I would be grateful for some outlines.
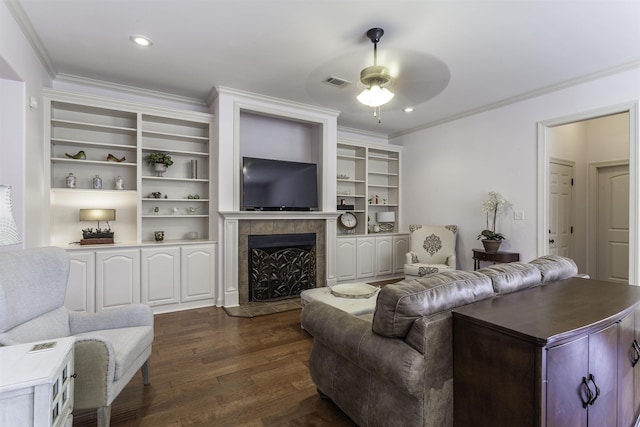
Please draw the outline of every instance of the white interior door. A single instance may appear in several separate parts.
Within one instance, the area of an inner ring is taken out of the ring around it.
[[[599,167],[597,171],[597,193],[596,197],[597,215],[596,251],[597,257],[597,279],[623,283],[628,284],[629,260],[629,165],[619,165],[617,166]]]
[[[573,166],[568,163],[551,160],[549,164],[549,210],[548,253],[572,258],[572,250],[571,246],[572,240],[572,205]]]

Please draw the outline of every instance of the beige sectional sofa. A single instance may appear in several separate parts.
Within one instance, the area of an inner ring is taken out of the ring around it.
[[[310,359],[310,372],[320,394],[329,398],[360,426],[423,426],[444,427],[453,425],[453,348],[451,310],[459,306],[576,275],[577,267],[571,259],[555,256],[545,256],[527,263],[498,264],[475,272],[455,271],[436,274],[385,286],[380,290],[374,314],[355,316],[318,301],[305,305],[302,314],[302,325],[314,338]]]

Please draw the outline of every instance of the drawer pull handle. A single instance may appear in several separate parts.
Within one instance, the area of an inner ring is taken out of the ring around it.
[[[638,362],[639,360],[640,362],[640,347],[636,339],[635,338],[632,344],[632,347],[636,354],[632,362],[632,367],[635,367]]]
[[[590,388],[586,377],[582,377],[582,383],[585,387],[586,391],[587,399],[585,400],[582,399],[582,396],[580,396],[580,399],[582,403],[583,408],[587,408],[593,397],[593,394]]]
[[[589,376],[589,382],[590,380],[593,384],[596,390],[595,396],[589,401],[589,405],[593,405],[600,394],[600,390],[595,381],[595,377],[591,373]]]

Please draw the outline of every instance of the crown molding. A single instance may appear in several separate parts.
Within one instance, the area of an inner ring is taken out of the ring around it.
[[[209,108],[204,100],[200,99],[176,95],[163,92],[140,88],[132,86],[83,77],[61,73],[56,76],[55,81],[57,82],[74,84],[101,89],[139,96],[143,96],[166,100],[195,106],[201,108]]]
[[[259,102],[267,102],[272,105],[277,105],[283,107],[287,107],[309,111],[333,117],[337,117],[341,111],[316,106],[312,105],[270,96],[258,94],[242,90],[221,86],[215,86],[214,91],[216,92],[209,95],[208,100],[213,100],[220,94],[224,94],[241,98],[248,99]]]
[[[640,60],[636,60],[631,62],[563,82],[545,87],[508,98],[457,114],[416,127],[389,135],[390,139],[409,134],[474,115],[526,100],[567,88],[602,78],[608,76],[640,68]]]
[[[4,2],[33,49],[35,53],[51,78],[53,79],[57,75],[57,71],[51,60],[49,55],[33,27],[23,8],[17,0],[4,0]]]

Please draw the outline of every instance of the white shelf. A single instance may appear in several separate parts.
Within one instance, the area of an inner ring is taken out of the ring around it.
[[[54,127],[63,127],[73,129],[79,129],[94,130],[106,132],[117,132],[132,133],[136,133],[137,129],[135,128],[123,127],[106,125],[100,124],[66,120],[55,119],[51,119],[51,125]]]
[[[67,158],[51,158],[51,163],[62,163],[78,165],[82,164],[87,165],[92,165],[122,167],[137,167],[137,163],[126,162],[128,161],[120,162],[103,161],[95,160],[83,160]]]
[[[200,142],[208,144],[210,138],[206,137],[196,136],[181,134],[174,133],[162,132],[147,130],[142,130],[142,136],[153,136],[162,138],[173,139],[180,139],[193,141]]]
[[[152,214],[145,214],[147,215],[142,215],[142,218],[152,219],[171,218],[208,218],[209,216],[210,215],[190,214],[160,214],[156,215]]]
[[[154,181],[152,180],[161,181],[165,181],[188,182],[196,182],[207,183],[210,181],[207,179],[198,179],[188,178],[168,177],[146,176],[142,176],[142,179],[145,180]]]
[[[187,156],[202,157],[204,158],[209,157],[209,154],[207,153],[195,151],[186,151],[182,150],[168,149],[157,147],[142,147],[143,154],[145,152],[165,152],[172,155],[182,155]]]

